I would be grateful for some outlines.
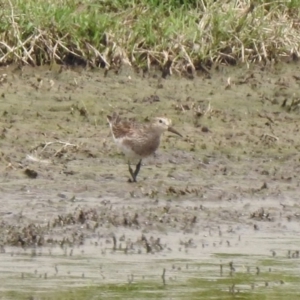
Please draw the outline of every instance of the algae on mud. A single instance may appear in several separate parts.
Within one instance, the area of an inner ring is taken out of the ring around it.
[[[7,292],[2,295],[9,299],[26,299],[30,298],[37,299],[65,299],[63,300],[74,299],[78,300],[91,298],[96,299],[108,298],[113,299],[202,299],[268,299],[273,300],[278,299],[282,299],[287,296],[291,299],[297,299],[298,295],[297,291],[298,275],[287,275],[287,270],[278,272],[271,270],[258,274],[246,269],[244,266],[236,266],[237,270],[229,274],[227,269],[224,268],[224,274],[217,274],[218,264],[210,263],[210,270],[200,263],[196,265],[191,265],[188,270],[181,261],[173,261],[177,268],[182,267],[182,271],[177,273],[174,277],[174,270],[172,276],[167,278],[166,285],[153,278],[151,282],[146,278],[142,278],[138,276],[129,276],[128,283],[118,284],[106,284],[102,283],[90,285],[84,287],[64,288],[61,290],[54,289],[45,296],[45,291],[38,292],[29,290],[21,294],[16,291],[12,292]],[[170,273],[169,269],[166,273]],[[169,264],[168,260],[165,261]]]

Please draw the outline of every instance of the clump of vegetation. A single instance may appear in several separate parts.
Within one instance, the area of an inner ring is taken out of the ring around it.
[[[148,69],[153,65],[166,66],[180,72],[192,72],[197,69],[217,63],[235,64],[240,62],[247,63],[274,60],[289,56],[297,58],[299,54],[300,36],[300,2],[296,0],[285,1],[245,0],[226,1],[214,0],[189,1],[185,0],[157,1],[159,0],[141,1],[109,0],[105,1],[93,0],[9,0],[1,3],[0,22],[0,65],[16,62],[34,65],[57,63],[88,65],[95,67],[116,68],[125,63],[140,68]]]

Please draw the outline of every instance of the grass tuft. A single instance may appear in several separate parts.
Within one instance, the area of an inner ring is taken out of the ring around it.
[[[278,61],[285,57],[298,58],[300,41],[300,0],[281,1],[248,0],[224,1],[204,0],[200,1],[174,0],[170,1],[146,0],[138,1],[110,0],[106,1],[90,0],[9,0],[1,3],[0,24],[0,64],[18,63],[36,65],[57,63],[87,65],[93,67],[118,68],[124,64],[146,69],[154,65],[162,67],[171,63],[172,70],[181,73],[192,73],[203,66],[222,63],[230,64]]]

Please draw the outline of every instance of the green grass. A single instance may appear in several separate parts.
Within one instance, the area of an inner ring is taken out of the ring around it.
[[[147,69],[152,65],[163,66],[168,59],[172,61],[174,70],[180,72],[190,72],[204,64],[209,65],[213,62],[235,64],[240,62],[265,61],[293,54],[298,55],[300,38],[298,21],[300,13],[300,1],[281,2],[239,0],[233,1],[189,1],[183,0],[161,1],[110,0],[106,1],[90,0],[55,0],[51,1],[37,0],[11,0],[2,4],[0,18],[0,63],[22,62],[37,65],[52,63],[88,64],[94,67],[118,68],[125,63]]]

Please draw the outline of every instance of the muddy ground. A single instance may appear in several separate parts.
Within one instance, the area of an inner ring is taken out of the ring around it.
[[[141,74],[124,67],[119,73],[89,70],[56,66],[50,68],[12,67],[0,68],[0,144],[1,178],[0,191],[1,251],[0,255],[1,297],[7,299],[10,292],[34,293],[102,284],[136,282],[149,278],[160,283],[164,267],[167,281],[185,281],[188,268],[195,276],[219,276],[219,264],[223,264],[227,275],[233,270],[228,264],[233,260],[236,271],[244,268],[253,273],[257,272],[258,258],[282,259],[277,271],[286,272],[287,262],[293,260],[292,267],[299,267],[299,229],[300,211],[299,196],[300,146],[299,129],[300,71],[298,63],[259,67],[225,67],[208,74],[202,73],[192,80],[175,76],[162,79],[159,72]],[[154,116],[166,116],[172,119],[175,128],[183,134],[184,138],[167,133],[156,156],[145,159],[137,183],[127,183],[129,177],[126,162],[113,143],[105,117],[114,111],[143,122]],[[240,289],[250,289],[251,284],[247,281]],[[194,265],[210,263],[198,270]],[[182,298],[177,292],[172,298]],[[211,263],[218,265],[213,272]],[[278,280],[269,284],[279,285]]]

